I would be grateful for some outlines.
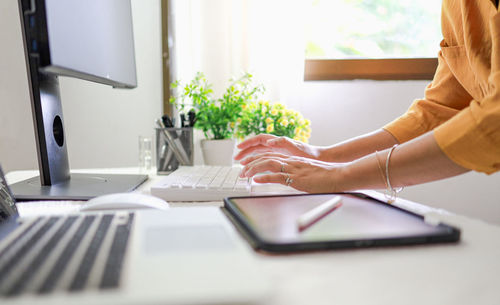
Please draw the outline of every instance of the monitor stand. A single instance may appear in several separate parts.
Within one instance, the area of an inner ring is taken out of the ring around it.
[[[16,200],[86,200],[101,195],[120,192],[126,192],[134,190],[149,177],[144,175],[70,174],[70,170],[63,123],[63,119],[58,77],[55,75],[39,73],[39,57],[26,54],[27,60],[27,67],[36,143],[40,176],[16,183],[11,186],[13,194]]]
[[[10,185],[11,190],[17,201],[36,200],[87,200],[97,196],[113,193],[130,192],[147,180],[148,175],[133,175],[93,174],[71,174],[70,179],[53,185],[41,185],[39,176]]]

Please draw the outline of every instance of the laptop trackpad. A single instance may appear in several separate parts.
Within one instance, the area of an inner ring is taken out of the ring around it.
[[[200,226],[184,227],[180,226],[162,227],[151,227],[146,230],[145,242],[146,241],[146,254],[159,254],[177,252],[221,251],[231,250],[234,246],[233,242],[225,231],[224,227],[216,225],[209,225],[205,226]]]

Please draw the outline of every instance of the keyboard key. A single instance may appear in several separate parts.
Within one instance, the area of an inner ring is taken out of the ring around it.
[[[5,256],[6,256],[8,251],[11,251],[14,246],[19,244],[20,240],[21,240],[26,236],[27,236],[30,231],[41,221],[42,221],[42,218],[37,218],[37,219],[31,222],[28,226],[29,227],[24,228],[22,232],[7,245],[0,251],[0,266],[1,268]]]
[[[45,234],[54,224],[58,221],[59,217],[50,217],[40,228],[29,237],[15,253],[15,255],[12,255],[8,261],[4,263],[0,269],[0,290],[3,294],[5,290],[5,285],[9,285],[8,281],[4,286],[3,283],[8,277],[10,273],[17,265],[29,252]]]
[[[87,281],[89,275],[91,271],[100,248],[108,230],[111,224],[112,219],[115,215],[104,215],[101,220],[93,238],[87,250],[76,274],[69,288],[70,291],[79,291],[85,288]]]
[[[119,286],[130,234],[134,218],[134,212],[115,217],[115,214],[88,215],[69,215],[65,217],[41,217],[34,219],[22,220],[12,239],[0,247],[0,296],[15,297],[30,293],[47,294],[63,289],[72,292],[88,289],[104,289],[115,288]]]
[[[12,296],[20,294],[23,290],[29,283],[29,281],[40,268],[43,264],[52,251],[56,246],[64,235],[66,233],[76,220],[77,218],[76,216],[72,216],[67,218],[64,222],[51,237],[45,244],[40,251],[36,256],[25,269],[24,271],[14,284],[9,289],[6,294],[8,296]]]
[[[113,288],[117,288],[119,283],[122,267],[125,255],[131,229],[134,217],[134,213],[130,213],[128,217],[127,223],[117,226],[115,234],[107,260],[104,271],[101,281],[100,288],[105,289]]]
[[[79,226],[77,230],[70,240],[67,244],[56,263],[53,267],[51,271],[42,285],[38,290],[38,293],[42,294],[51,292],[53,290],[62,274],[77,248],[93,222],[97,216],[91,215],[87,215]]]

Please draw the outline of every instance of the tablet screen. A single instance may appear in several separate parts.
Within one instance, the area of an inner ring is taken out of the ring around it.
[[[423,238],[420,242],[425,242],[427,237],[446,236],[454,233],[455,229],[444,225],[432,225],[425,222],[422,217],[376,200],[355,194],[310,194],[306,195],[299,195],[231,198],[226,201],[226,208],[232,212],[256,238],[265,243],[279,244],[327,242],[389,240],[400,241],[412,237],[416,243],[418,238]],[[341,205],[313,224],[305,229],[300,230],[297,221],[300,216],[336,196],[341,196]]]

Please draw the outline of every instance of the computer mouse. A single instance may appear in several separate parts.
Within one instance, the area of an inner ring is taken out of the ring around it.
[[[116,210],[121,209],[157,209],[164,210],[169,208],[169,204],[163,199],[154,196],[132,192],[130,193],[117,193],[100,196],[92,199],[83,204],[80,210],[83,211]]]

